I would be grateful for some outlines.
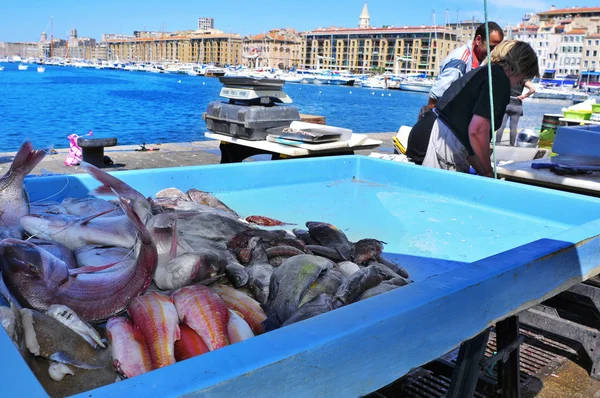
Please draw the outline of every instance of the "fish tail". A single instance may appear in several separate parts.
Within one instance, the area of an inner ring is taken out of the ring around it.
[[[29,174],[46,155],[46,152],[42,150],[33,150],[33,146],[30,141],[24,142],[19,150],[15,156],[11,168],[14,171],[18,171],[24,175]]]
[[[99,190],[105,194],[113,194],[112,190],[116,191],[121,196],[130,198],[134,198],[140,195],[136,190],[124,182],[104,171],[86,162],[81,162],[81,167],[84,169],[105,186],[96,189],[97,192]]]

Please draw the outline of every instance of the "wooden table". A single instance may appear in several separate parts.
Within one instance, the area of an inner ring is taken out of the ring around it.
[[[506,164],[497,168],[498,176],[507,180],[533,185],[565,191],[579,193],[596,197],[600,196],[600,173],[594,173],[582,175],[558,175],[548,169],[534,169],[530,166],[536,162],[547,163],[549,159],[540,159],[536,160]]]
[[[315,157],[333,155],[345,155],[354,154],[354,151],[359,150],[375,149],[381,145],[382,141],[372,139],[363,134],[353,134],[352,138],[346,142],[340,142],[321,144],[305,144],[291,145],[263,140],[257,141],[251,141],[220,134],[206,132],[205,137],[213,139],[220,140],[221,160],[220,164],[241,162],[248,157],[258,154],[271,154],[273,160],[290,157],[296,158],[303,157]]]

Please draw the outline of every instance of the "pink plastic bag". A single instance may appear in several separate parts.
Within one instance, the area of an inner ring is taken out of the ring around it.
[[[77,140],[80,136],[76,134],[72,134],[67,137],[70,143],[70,147],[69,152],[66,159],[64,160],[64,164],[68,166],[79,165],[82,160],[82,148],[78,145]],[[87,135],[93,135],[93,132],[90,130]]]

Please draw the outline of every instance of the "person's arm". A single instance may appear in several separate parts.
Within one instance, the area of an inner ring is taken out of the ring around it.
[[[474,156],[469,156],[467,160],[479,175],[493,178],[493,172],[490,159],[490,130],[491,132],[490,120],[476,114],[474,114],[469,125],[469,140],[474,152]]]
[[[453,82],[461,78],[466,73],[466,63],[459,59],[453,59],[445,64],[429,94],[429,99],[428,106],[431,110],[435,105],[438,99],[441,98],[444,93],[450,86]]]
[[[528,89],[528,92],[524,94],[522,94],[518,97],[521,101],[530,96],[534,94],[536,91],[535,87],[531,81],[526,81],[524,85],[524,87]]]

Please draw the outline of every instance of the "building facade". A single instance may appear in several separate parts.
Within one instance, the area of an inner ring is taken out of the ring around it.
[[[200,17],[198,20],[198,30],[200,31],[204,31],[212,29],[214,29],[214,19],[210,17]]]
[[[203,34],[195,33],[184,35],[174,33],[158,38],[151,37],[145,38],[131,38],[124,40],[108,40],[104,43],[107,47],[107,60],[146,62],[171,62],[194,63],[212,64],[220,66],[241,64],[242,60],[242,37],[236,34],[217,33],[213,34]]]
[[[298,67],[300,63],[301,47],[302,39],[300,34],[293,29],[277,29],[267,32],[269,33],[243,37],[243,65],[252,68],[278,68],[284,70],[288,70],[294,67]]]
[[[403,27],[369,28],[335,28],[319,29],[305,33],[303,37],[301,55],[303,68],[330,69],[349,71],[355,73],[380,73],[384,72],[403,73],[423,73],[429,76],[437,75],[441,64],[445,58],[456,46],[456,36],[454,32],[441,26],[428,26],[412,27]]]

